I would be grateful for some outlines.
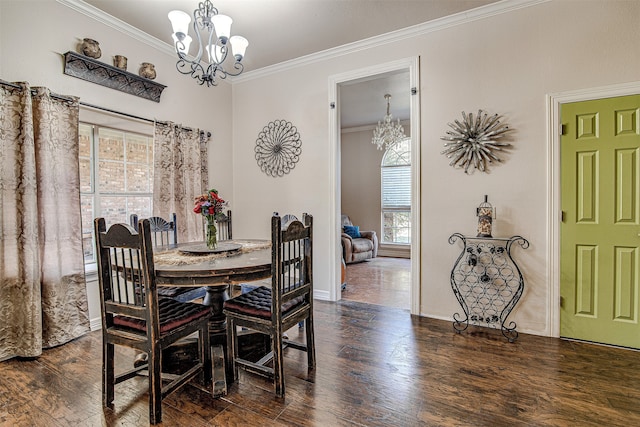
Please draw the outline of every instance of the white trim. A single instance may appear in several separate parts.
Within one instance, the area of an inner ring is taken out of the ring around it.
[[[627,83],[548,94],[546,98],[547,106],[547,163],[548,167],[547,174],[548,178],[547,185],[548,212],[547,225],[547,283],[549,284],[547,310],[547,323],[546,334],[555,337],[560,337],[560,226],[561,204],[560,173],[561,169],[560,156],[560,146],[561,104],[575,102],[636,94],[640,94],[640,81]]]
[[[93,331],[99,330],[102,329],[102,321],[101,317],[97,317],[99,318],[90,319],[90,330]]]
[[[411,125],[410,136],[411,134],[412,176],[413,183],[412,188],[412,222],[411,227],[412,231],[411,242],[411,314],[420,315],[422,282],[421,278],[421,225],[420,221],[421,215],[421,168],[420,101],[420,84],[419,75],[420,59],[418,55],[409,61],[410,83],[410,87],[415,88],[417,92],[411,96],[411,105],[410,109]]]
[[[378,252],[378,257],[384,257],[401,258],[410,259],[411,257],[410,248],[403,248],[393,247],[386,245],[380,245]]]
[[[329,154],[329,168],[328,172],[329,182],[329,210],[328,214],[330,229],[333,229],[335,236],[339,235],[341,229],[340,214],[340,203],[336,202],[341,199],[341,188],[337,185],[340,181],[340,155],[339,157],[341,136],[340,129],[339,103],[337,87],[339,80],[330,76],[328,92],[329,98],[329,107],[328,111],[329,119],[329,142],[328,146]],[[341,264],[342,251],[340,238],[329,238],[334,243],[329,245],[329,278],[333,271],[333,279],[329,285],[329,301],[337,301],[341,299],[342,271],[337,269]]]
[[[330,296],[330,291],[318,290],[314,288],[314,300],[333,301]]]
[[[375,129],[378,125],[374,123],[366,125],[365,125],[346,128],[341,128],[341,133],[351,133],[365,131],[369,131]],[[401,122],[400,120],[401,125],[405,126],[409,124],[410,124],[410,120],[402,120]]]
[[[156,38],[121,20],[81,0],[55,0],[59,3],[87,16],[120,32],[132,38],[148,45],[158,50],[171,56],[176,56],[175,49],[173,45]],[[169,35],[169,25],[167,32]]]
[[[231,77],[224,81],[232,83],[245,81],[279,73],[285,70],[310,64],[344,55],[352,54],[366,49],[400,41],[486,18],[547,2],[552,0],[503,0],[500,1],[398,30],[317,52],[297,58],[261,68],[245,72],[239,76]],[[57,2],[121,32],[126,35],[171,56],[176,56],[174,45],[156,38],[121,20],[112,16],[97,8],[81,0],[56,0]]]
[[[268,66],[255,70],[245,72],[241,75],[234,78],[234,82],[241,82],[277,74],[283,71],[354,53],[375,47],[404,40],[482,19],[547,2],[552,0],[503,0],[491,4],[429,21],[402,29],[379,35],[307,55],[291,60]]]
[[[337,237],[341,228],[340,219],[341,194],[340,181],[340,119],[340,107],[338,87],[340,83],[401,70],[408,70],[410,75],[410,83],[408,88],[419,88],[419,57],[416,56],[330,76],[328,80],[329,104],[336,106],[329,109],[329,174],[330,207],[329,220]],[[419,238],[420,234],[420,137],[420,123],[419,100],[419,92],[411,96],[410,111],[411,122],[412,182],[412,202],[411,287],[411,314],[420,314],[420,301],[421,279],[420,271],[421,261]],[[336,238],[334,244],[330,246],[329,261],[329,270],[334,272],[334,286],[330,287],[330,300],[335,301],[341,298],[340,262],[341,248],[340,239]]]

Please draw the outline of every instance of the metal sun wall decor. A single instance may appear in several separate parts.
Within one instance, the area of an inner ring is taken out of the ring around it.
[[[462,122],[455,120],[447,125],[454,131],[446,131],[447,135],[440,138],[448,142],[444,143],[445,150],[440,153],[452,159],[449,166],[464,168],[465,173],[469,174],[469,168],[478,169],[482,172],[486,172],[489,163],[503,161],[494,153],[512,145],[508,143],[496,141],[511,129],[507,126],[500,123],[498,114],[490,116],[482,110],[478,110],[476,117],[471,113],[467,115],[463,110],[462,115]]]
[[[254,150],[257,163],[260,168],[264,173],[273,177],[281,177],[291,171],[299,160],[301,152],[301,143],[300,136],[296,127],[286,120],[274,120],[264,127],[258,136]]]

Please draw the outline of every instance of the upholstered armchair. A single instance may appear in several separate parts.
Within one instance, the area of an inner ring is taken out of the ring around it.
[[[341,237],[344,261],[348,264],[362,261],[376,257],[378,250],[378,240],[376,231],[359,231],[359,227],[354,227],[348,215],[341,215],[342,225],[342,232]]]

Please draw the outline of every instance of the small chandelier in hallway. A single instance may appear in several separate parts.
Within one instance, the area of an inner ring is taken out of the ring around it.
[[[200,85],[215,86],[218,78],[223,79],[229,76],[237,76],[243,72],[244,67],[241,62],[245,54],[248,42],[245,38],[237,35],[230,37],[232,19],[228,16],[220,14],[209,0],[199,3],[199,7],[193,13],[194,21],[193,26],[198,43],[198,52],[193,60],[188,58],[189,47],[192,40],[188,33],[191,18],[187,13],[177,10],[169,12],[168,16],[173,28],[173,38],[178,59],[176,66],[179,72],[191,75]],[[226,70],[223,66],[229,51],[230,44],[235,62],[232,70]],[[203,59],[203,55],[206,50],[208,61]]]
[[[398,118],[396,123],[392,123],[392,116],[390,112],[390,102],[391,94],[385,94],[384,97],[387,101],[387,110],[386,115],[383,119],[383,121],[378,121],[378,124],[373,133],[372,143],[376,145],[379,150],[387,149],[406,137],[402,126]]]

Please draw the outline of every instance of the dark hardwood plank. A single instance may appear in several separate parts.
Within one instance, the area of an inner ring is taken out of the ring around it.
[[[284,350],[287,392],[284,398],[276,398],[270,381],[243,371],[224,397],[216,400],[198,387],[187,386],[166,398],[163,404],[163,425],[226,426],[465,426],[619,426],[640,425],[640,352],[590,344],[522,334],[516,342],[509,344],[497,330],[472,327],[461,334],[454,333],[451,322],[410,316],[406,310],[348,301],[336,303],[315,301],[317,368],[311,371],[306,368],[306,356],[303,352]],[[148,426],[147,386],[146,377],[116,385],[115,410],[103,409],[101,403],[101,334],[96,330],[63,346],[47,350],[39,358],[10,360],[0,363],[0,426]],[[118,350],[116,361],[118,370],[128,369],[135,356],[134,351]],[[304,331],[296,327],[286,332],[291,339],[302,338]]]

